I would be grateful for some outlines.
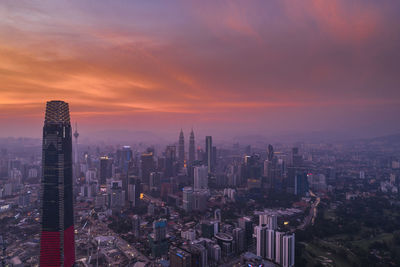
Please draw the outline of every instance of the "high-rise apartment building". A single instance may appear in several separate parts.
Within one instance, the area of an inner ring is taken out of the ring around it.
[[[294,266],[295,262],[295,235],[293,234],[290,234],[283,236],[283,259],[282,266],[285,267],[290,267]]]
[[[276,232],[275,237],[275,261],[279,264],[284,267],[289,267],[294,266],[295,260],[295,235],[293,234],[286,234],[282,232]]]
[[[48,101],[46,107],[46,111],[43,130],[42,175],[40,199],[41,197],[41,228],[40,251],[40,266],[72,266],[75,262],[73,206],[72,163],[72,133],[69,112],[69,107],[67,103],[62,101]]]
[[[277,230],[278,225],[277,224],[277,216],[274,214],[273,214],[264,213],[259,215],[259,224],[260,226],[265,225],[267,226],[267,229],[273,230]]]
[[[270,260],[274,260],[275,258],[275,231],[270,229],[269,228],[266,232],[266,238],[265,253],[265,257]]]
[[[266,242],[266,234],[267,228],[264,224],[263,226],[257,226],[255,227],[256,245],[256,255],[262,257],[262,258],[266,258],[266,248],[265,250]]]
[[[285,234],[286,233],[276,231],[278,232],[275,232],[275,260],[278,264],[282,264],[283,262],[283,237]]]

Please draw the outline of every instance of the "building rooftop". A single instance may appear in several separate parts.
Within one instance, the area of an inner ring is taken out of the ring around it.
[[[46,105],[45,123],[63,123],[70,124],[69,108],[68,103],[67,103],[63,101],[54,100],[52,101],[48,101]]]

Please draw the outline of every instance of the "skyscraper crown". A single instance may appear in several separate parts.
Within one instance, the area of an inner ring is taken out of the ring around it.
[[[63,101],[58,101],[52,100],[54,101],[48,101],[46,105],[45,124],[48,123],[61,123],[70,124],[69,108],[68,103],[67,103]]]

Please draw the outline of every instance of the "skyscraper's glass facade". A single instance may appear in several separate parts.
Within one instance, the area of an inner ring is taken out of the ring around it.
[[[62,101],[47,101],[45,120],[43,130],[43,142],[42,161],[43,167],[41,185],[41,231],[40,254],[40,266],[72,266],[75,260],[74,237],[73,210],[72,166],[72,135],[68,104]]]

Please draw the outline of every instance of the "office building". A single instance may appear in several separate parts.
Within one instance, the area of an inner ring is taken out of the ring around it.
[[[122,147],[122,150],[118,150],[117,153],[117,157],[119,161],[119,169],[122,181],[122,189],[124,192],[124,198],[127,202],[128,198],[128,177],[129,171],[133,162],[133,153],[130,146],[126,145]]]
[[[68,103],[61,101],[48,101],[46,107],[46,111],[43,130],[42,173],[41,188],[40,196],[41,202],[41,227],[40,250],[40,266],[73,266],[75,259],[74,224],[73,213],[72,154],[72,134]]]
[[[141,171],[142,183],[148,186],[149,186],[150,174],[150,173],[155,171],[155,163],[153,157],[153,152],[149,150],[149,151],[146,152],[141,154]]]
[[[133,235],[137,238],[140,237],[140,222],[141,224],[140,217],[138,215],[134,215],[132,218],[132,231]]]
[[[211,160],[212,158],[211,169],[214,170],[216,165],[217,165],[217,150],[216,146],[213,146],[212,149]]]
[[[106,206],[108,202],[108,195],[104,193],[102,193],[98,195],[95,198],[95,206],[96,208],[100,208],[104,209]]]
[[[218,263],[221,259],[222,255],[221,248],[219,245],[216,244],[211,247],[211,258],[214,262]]]
[[[270,144],[269,143],[267,153],[267,157],[268,161],[272,161],[274,156],[274,150],[272,145]]]
[[[125,201],[125,191],[122,189],[121,184],[121,183],[116,182],[112,182],[109,197],[109,207],[114,210],[117,211],[118,211],[124,207]]]
[[[136,176],[129,176],[128,179],[128,200],[130,204],[131,207],[135,207],[139,205],[141,189],[141,184],[140,179]]]
[[[166,237],[167,225],[167,221],[164,219],[159,219],[161,220],[154,221],[153,224],[153,229],[155,236],[155,241],[160,241],[165,239]]]
[[[191,267],[191,255],[190,253],[186,251],[176,247],[172,247],[169,252],[170,266],[173,267]]]
[[[205,247],[203,245],[199,244],[193,244],[189,246],[189,251],[191,254],[192,266],[206,267],[208,266],[207,259],[207,251]]]
[[[231,234],[219,232],[214,235],[215,239],[216,239],[218,244],[221,248],[222,255],[225,257],[227,257],[231,256],[234,251],[233,250],[233,238]]]
[[[150,238],[151,253],[153,257],[157,258],[167,254],[168,252],[168,241],[166,237],[167,229],[167,222],[164,218],[159,220],[153,222],[153,233],[151,234],[149,240]]]
[[[193,207],[192,205],[193,210],[202,212],[206,210],[207,206],[207,202],[209,197],[209,193],[208,190],[198,190],[193,192]]]
[[[195,192],[196,190],[207,189],[208,187],[208,167],[206,166],[197,166],[195,167],[194,168],[194,188]]]
[[[189,165],[192,165],[194,163],[195,159],[195,138],[194,133],[192,128],[190,135],[189,144],[189,154],[188,161]]]
[[[88,184],[92,183],[97,181],[97,173],[95,169],[90,169],[86,171],[85,176],[85,182]]]
[[[182,167],[184,166],[185,158],[185,152],[184,135],[182,129],[181,129],[179,137],[178,146],[178,160],[181,168]]]
[[[192,187],[184,187],[183,190],[182,195],[183,193],[183,209],[187,212],[191,212],[193,208],[193,191]]]
[[[131,163],[133,154],[131,148],[131,147],[126,145],[122,147],[122,150],[119,150],[119,163],[121,171],[123,174],[127,174]]]
[[[202,237],[206,238],[210,238],[214,237],[215,234],[219,232],[219,225],[218,221],[210,221],[206,220],[206,221],[201,222],[201,233]]]
[[[110,159],[106,156],[102,156],[104,157],[100,157],[100,185],[106,185],[107,183],[107,179],[110,179],[111,177],[111,164]]]
[[[278,159],[276,158],[274,154],[274,150],[272,145],[268,145],[267,156],[267,160],[264,161],[263,182],[263,187],[267,189],[274,189],[275,187],[275,182],[278,175],[277,164]]]
[[[150,175],[149,183],[149,187],[150,191],[160,191],[161,185],[162,172],[151,172]]]
[[[211,173],[212,169],[213,160],[212,155],[213,155],[212,138],[211,136],[206,136],[206,140],[205,142],[206,148],[205,146],[206,153],[205,157],[207,166],[208,168],[208,172]]]
[[[240,228],[235,228],[233,231],[233,236],[235,243],[235,250],[236,254],[239,254],[243,252],[245,247],[245,233],[244,229]]]
[[[246,249],[250,248],[253,244],[253,223],[249,217],[242,217],[238,219],[238,223],[240,228],[244,229],[245,233],[245,249]]]
[[[171,146],[167,146],[165,153],[165,172],[164,170],[165,177],[173,177],[176,173],[175,167],[176,157],[176,146],[175,146],[169,145]]]
[[[304,173],[300,173],[296,174],[295,179],[295,194],[298,195],[302,196],[306,194],[309,190],[309,187],[307,177],[307,173],[303,172]]]
[[[181,232],[181,236],[182,238],[187,240],[190,241],[194,241],[196,238],[196,231],[193,229],[188,229],[190,230],[182,231]]]

